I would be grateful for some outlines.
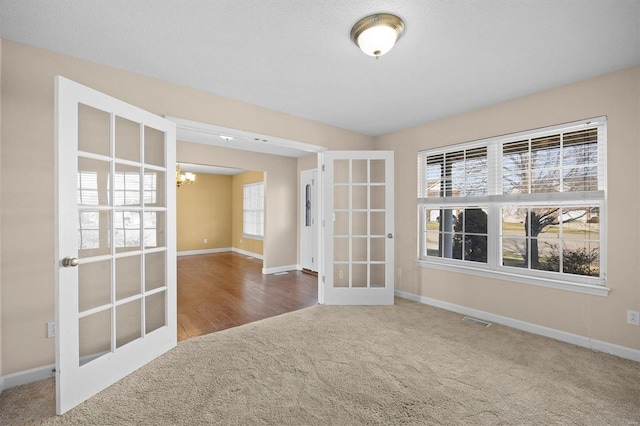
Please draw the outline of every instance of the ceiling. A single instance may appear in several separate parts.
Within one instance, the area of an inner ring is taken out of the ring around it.
[[[369,135],[379,135],[639,64],[640,60],[640,0],[408,0],[400,1],[368,0],[162,0],[63,0],[0,0],[0,37],[150,76]],[[393,50],[378,60],[361,53],[349,38],[351,26],[361,18],[375,12],[392,12],[405,20],[406,31]]]

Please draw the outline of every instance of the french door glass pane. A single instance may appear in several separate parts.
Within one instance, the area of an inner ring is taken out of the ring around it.
[[[78,257],[83,258],[96,256],[111,254],[110,233],[111,212],[107,210],[80,210],[78,213]]]
[[[334,215],[334,235],[338,236],[345,235],[349,235],[349,212],[335,212]]]
[[[140,180],[140,168],[138,167],[120,164],[115,164],[114,189],[114,206],[140,206],[141,183]]]
[[[111,309],[107,309],[99,312],[79,319],[79,365],[81,366],[86,364],[101,355],[111,351]]]
[[[384,264],[371,264],[370,267],[370,287],[382,288],[386,287],[386,268]]]
[[[111,260],[99,261],[101,262],[81,263],[78,267],[78,299],[79,305],[78,310],[81,312],[111,303]]]
[[[370,261],[378,261],[382,262],[386,261],[385,250],[386,241],[385,238],[372,238],[369,240],[370,248]]]
[[[145,169],[143,180],[143,201],[145,206],[152,207],[166,207],[165,190],[165,182],[166,176],[165,172],[149,169]]]
[[[352,246],[352,261],[367,261],[368,253],[368,242],[366,237],[362,238],[355,237],[351,238]]]
[[[141,162],[140,155],[140,124],[121,117],[115,117],[115,157],[119,159],[123,159],[137,162]]]
[[[368,225],[367,212],[352,212],[352,235],[367,235],[368,231]]]
[[[102,111],[80,103],[78,106],[78,150],[106,156],[110,156],[110,113]]]
[[[371,218],[370,235],[375,236],[381,236],[385,235],[385,231],[386,227],[385,224],[386,216],[385,212],[371,212],[370,215]]]
[[[144,131],[144,163],[158,166],[165,167],[165,136],[164,132],[145,126]]]
[[[165,234],[166,218],[166,213],[161,211],[144,212],[144,247],[147,248],[164,247],[166,244]]]
[[[141,307],[142,298],[116,307],[116,347],[119,348],[130,342],[134,341],[142,336]]]
[[[370,209],[385,209],[385,186],[370,186]]]
[[[352,186],[352,204],[351,209],[368,209],[368,187],[364,185],[360,186]]]
[[[141,228],[140,211],[114,211],[115,244],[116,252],[119,253],[134,250],[141,250],[141,245],[140,237],[141,233]]]
[[[135,255],[116,259],[116,300],[119,300],[139,294],[141,290],[140,286],[141,274],[141,255]]]
[[[334,183],[349,183],[349,160],[335,160],[333,165],[334,167]]]
[[[352,178],[351,183],[368,183],[368,160],[357,160],[353,159],[352,162],[352,168],[351,172],[352,174]]]
[[[351,287],[356,288],[366,288],[368,285],[368,277],[367,273],[368,269],[368,264],[352,264],[352,274]]]
[[[166,252],[149,253],[145,254],[145,291],[149,291],[166,285],[165,278],[165,262]]]
[[[349,275],[349,265],[346,263],[334,263],[333,268],[334,266],[334,279],[333,281],[334,287],[349,287],[350,276]]]
[[[145,330],[146,334],[150,333],[166,325],[166,291],[161,291],[163,292],[156,293],[149,296],[145,297]]]
[[[345,185],[334,185],[334,209],[342,210],[349,208],[349,187]]]
[[[345,262],[349,261],[349,238],[343,237],[341,238],[334,238],[334,261]]]
[[[78,164],[77,189],[77,201],[79,206],[106,206],[110,205],[110,198],[109,194],[110,184],[110,162],[81,157],[78,157]]]
[[[370,163],[370,183],[380,183],[385,184],[385,160],[370,160],[369,165]]]

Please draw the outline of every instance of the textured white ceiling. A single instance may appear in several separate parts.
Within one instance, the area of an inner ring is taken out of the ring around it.
[[[60,0],[0,0],[0,35],[5,38],[158,78],[370,135],[378,135],[631,66],[640,64],[640,0],[413,0],[395,1],[373,0]],[[378,61],[361,53],[349,38],[350,27],[361,18],[375,12],[392,12],[405,20],[406,31],[394,49]]]

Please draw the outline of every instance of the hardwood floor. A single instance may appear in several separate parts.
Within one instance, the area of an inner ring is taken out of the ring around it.
[[[263,275],[261,271],[262,267],[262,259],[248,259],[246,255],[230,252],[203,255],[187,256],[178,257],[177,265],[178,307],[178,342],[187,339],[289,312],[317,304],[317,277],[297,271],[290,271],[285,275]]]

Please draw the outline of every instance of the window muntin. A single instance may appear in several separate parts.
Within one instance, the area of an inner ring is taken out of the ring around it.
[[[606,122],[604,118],[586,121],[418,153],[419,250],[420,261],[487,269],[515,275],[524,275],[571,283],[604,285],[604,237],[599,220],[604,212],[604,195]],[[483,217],[481,231],[471,230],[463,216]]]
[[[257,182],[259,183],[248,184],[243,186],[243,235],[247,237],[260,239],[264,237],[264,182]]]

